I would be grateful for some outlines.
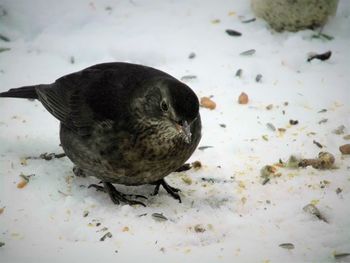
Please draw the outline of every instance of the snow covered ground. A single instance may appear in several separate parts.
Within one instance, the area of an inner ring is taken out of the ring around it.
[[[11,48],[0,53],[0,91],[24,85],[48,83],[63,75],[97,63],[111,61],[125,61],[153,66],[180,78],[186,75],[197,75],[196,79],[184,80],[200,97],[211,96],[218,106],[213,110],[202,108],[203,136],[200,146],[214,146],[203,150],[196,150],[190,161],[200,161],[203,165],[201,169],[168,175],[167,181],[182,190],[183,203],[178,203],[162,190],[158,197],[151,197],[152,186],[130,187],[118,186],[118,190],[148,195],[147,207],[115,206],[105,194],[86,187],[96,179],[75,178],[72,172],[72,163],[66,158],[46,160],[23,158],[52,152],[59,153],[58,122],[35,100],[0,99],[0,242],[6,243],[0,248],[0,262],[272,262],[350,262],[350,257],[334,259],[334,253],[350,253],[350,157],[341,154],[338,147],[350,142],[342,138],[350,133],[350,2],[345,0],[340,0],[337,14],[325,27],[323,32],[335,38],[331,40],[311,38],[318,32],[307,30],[296,33],[272,33],[261,19],[251,23],[241,23],[241,15],[248,19],[254,17],[247,1],[160,0],[146,1],[79,0],[75,1],[19,0],[0,0],[0,34],[10,38],[10,42],[0,40],[0,48]],[[265,165],[287,160],[292,153],[302,158],[315,158],[321,150],[334,154],[336,169],[317,170],[311,167],[297,169],[279,168],[280,175],[263,185],[260,170]],[[332,50],[331,58],[325,61],[315,60],[306,62],[308,52],[321,53]],[[302,210],[310,202],[316,205],[328,223]],[[35,174],[24,188],[16,188],[23,175]],[[239,105],[236,100],[242,91],[249,95],[248,105]],[[228,36],[225,29],[233,29],[242,32],[241,37]],[[251,56],[240,56],[240,52],[255,48],[256,53]],[[169,220],[163,221],[155,220],[152,213],[161,213]],[[332,131],[341,125],[346,126],[344,134],[337,135]],[[281,248],[280,243],[293,243],[294,249]],[[266,123],[287,131],[272,131]],[[100,242],[100,238],[109,232],[113,235]],[[298,125],[289,125],[289,119],[298,120]],[[237,69],[242,69],[242,77],[235,77]],[[259,73],[263,76],[259,83],[254,80]],[[314,144],[313,139],[323,145],[323,150]],[[197,55],[194,59],[187,58],[192,51]]]

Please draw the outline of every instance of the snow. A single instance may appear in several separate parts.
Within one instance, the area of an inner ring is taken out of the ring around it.
[[[38,102],[1,98],[0,106],[0,208],[5,207],[0,216],[0,241],[6,244],[0,248],[0,262],[196,262],[335,262],[333,253],[350,253],[350,156],[340,155],[339,146],[350,142],[342,138],[350,132],[350,73],[350,2],[340,0],[337,15],[324,27],[323,32],[334,37],[331,41],[310,38],[318,32],[307,30],[296,33],[274,33],[262,19],[245,25],[238,17],[253,18],[248,1],[177,1],[171,0],[89,1],[1,0],[0,10],[7,10],[7,15],[0,16],[0,33],[10,38],[11,42],[0,41],[0,47],[8,47],[12,50],[0,52],[0,91],[25,85],[51,82],[61,76],[97,63],[112,61],[125,61],[153,66],[167,72],[180,79],[183,75],[196,75],[197,79],[186,81],[200,97],[212,95],[218,107],[214,110],[201,108],[203,135],[200,145],[214,147],[195,152],[189,161],[201,161],[203,168],[169,175],[166,180],[173,186],[180,188],[183,203],[179,203],[161,190],[159,197],[149,196],[154,187],[148,185],[137,187],[116,186],[120,191],[148,195],[147,207],[115,206],[105,194],[86,187],[99,181],[93,178],[73,177],[71,162],[66,158],[50,160],[30,159],[21,165],[24,157],[62,151],[59,146],[58,123]],[[337,169],[319,170],[310,167],[297,169],[278,169],[283,175],[271,179],[266,185],[261,184],[260,171],[263,166],[276,163],[280,158],[285,161],[293,154],[305,158],[315,158],[320,150],[314,143],[314,139],[326,147],[322,149],[335,155]],[[328,220],[328,224],[301,209],[311,201]],[[332,57],[326,61],[315,60],[306,62],[308,52],[322,53],[332,50]],[[35,174],[23,189],[16,188],[22,174]],[[237,98],[243,90],[250,98],[248,105],[237,104]],[[268,129],[265,123],[271,123],[277,128],[287,128],[283,136]],[[227,36],[225,29],[233,29],[242,32],[242,37]],[[169,219],[159,222],[152,218],[152,213],[161,213]],[[332,131],[341,125],[346,126],[344,135],[336,135]],[[247,57],[238,54],[249,49],[256,49],[256,54]],[[279,247],[280,243],[293,243],[296,248],[289,250]],[[102,242],[100,238],[109,231],[113,236]],[[299,120],[299,125],[289,126],[289,119]],[[241,78],[235,77],[235,73],[240,67],[243,71]],[[255,80],[257,73],[264,77],[259,84]],[[205,232],[196,232],[194,227],[199,224]],[[197,53],[195,59],[187,59],[191,52]],[[192,178],[192,184],[187,184],[182,178]],[[342,262],[350,262],[350,257],[344,257]],[[271,110],[265,109],[268,104],[274,104]],[[329,120],[325,123],[317,123],[324,118]],[[323,180],[330,182],[322,187]],[[336,193],[338,187],[342,192]]]

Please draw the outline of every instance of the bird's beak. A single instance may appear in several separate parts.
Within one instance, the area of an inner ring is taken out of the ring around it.
[[[185,142],[188,144],[192,143],[191,142],[192,133],[191,132],[191,125],[186,121],[184,121],[176,124],[177,128],[180,133],[183,133]]]

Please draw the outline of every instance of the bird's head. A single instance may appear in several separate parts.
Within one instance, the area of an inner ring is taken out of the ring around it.
[[[193,126],[196,121],[200,122],[199,109],[199,102],[197,97],[193,91],[186,85],[172,78],[158,78],[146,82],[143,86],[134,102],[135,106],[144,117],[144,120],[151,125],[156,125],[161,128],[165,129],[170,137],[177,137],[182,139],[187,144],[191,143],[193,130]]]

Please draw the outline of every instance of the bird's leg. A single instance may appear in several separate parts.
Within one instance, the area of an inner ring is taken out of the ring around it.
[[[99,191],[103,191],[109,195],[113,203],[118,204],[122,202],[131,205],[139,205],[146,206],[145,204],[139,201],[138,201],[127,199],[132,197],[137,198],[142,198],[147,199],[147,197],[140,195],[130,195],[124,194],[116,190],[116,189],[111,183],[107,182],[103,182],[103,186],[100,186],[96,184],[90,184],[88,188],[92,187]]]
[[[168,184],[167,183],[164,179],[160,179],[162,180],[159,180],[154,183],[156,186],[152,195],[157,195],[159,191],[160,186],[164,186],[163,187],[173,198],[177,200],[181,203],[181,199],[179,194],[177,193],[181,190],[173,187]]]

